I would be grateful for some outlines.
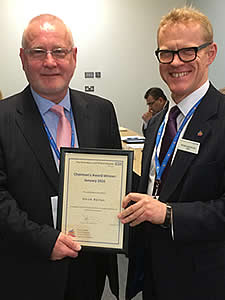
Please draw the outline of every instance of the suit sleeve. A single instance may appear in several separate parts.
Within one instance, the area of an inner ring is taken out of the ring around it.
[[[11,195],[7,189],[7,177],[4,169],[1,148],[0,150],[0,234],[1,246],[6,245],[6,247],[17,253],[20,252],[26,255],[30,255],[42,257],[49,258],[59,233],[48,225],[39,225],[38,223],[31,220],[26,212],[18,206],[16,199]]]
[[[45,258],[49,258],[59,233],[58,231],[51,227],[50,216],[51,211],[50,204],[48,197],[49,186],[31,150],[27,144],[21,132],[15,124],[13,113],[4,112],[1,105],[0,124],[0,203],[0,248],[6,252],[10,251],[24,255],[31,255]]]
[[[111,125],[110,130],[112,137],[112,148],[114,148],[121,149],[122,147],[121,143],[121,139],[119,131],[119,128],[116,115],[115,110],[112,104],[113,103],[109,103],[111,104],[111,110],[110,108],[111,113],[110,115]]]

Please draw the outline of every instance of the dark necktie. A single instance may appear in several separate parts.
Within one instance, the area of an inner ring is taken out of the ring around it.
[[[174,138],[177,132],[177,126],[176,119],[180,112],[179,108],[176,106],[175,106],[170,109],[170,110],[167,123],[166,125],[165,132],[163,137],[160,151],[159,158],[160,166],[162,162]],[[172,155],[171,156],[163,173],[161,179],[160,189],[161,189],[164,182],[171,163]]]

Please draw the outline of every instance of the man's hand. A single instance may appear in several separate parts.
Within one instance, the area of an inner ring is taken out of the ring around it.
[[[61,232],[58,237],[57,239],[51,255],[50,259],[54,261],[63,259],[65,257],[69,257],[74,258],[78,256],[78,253],[81,249],[81,247],[79,243],[73,240],[73,237],[65,234]]]
[[[135,193],[131,193],[124,197],[122,206],[125,208],[118,216],[118,217],[121,221],[123,224],[128,223],[130,223],[130,226],[135,226],[145,221],[148,221],[154,224],[163,224],[165,220],[166,212],[166,204],[156,199],[151,196],[145,194]],[[132,205],[128,207],[127,206],[130,201],[137,202]]]
[[[147,124],[148,122],[152,117],[153,115],[153,112],[151,111],[149,111],[147,112],[142,115],[142,118]]]

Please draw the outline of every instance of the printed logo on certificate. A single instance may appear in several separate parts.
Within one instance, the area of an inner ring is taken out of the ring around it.
[[[112,149],[90,149],[68,148],[61,148],[60,171],[60,185],[57,218],[57,228],[66,234],[70,234],[81,244],[83,248],[88,250],[111,251],[121,253],[127,253],[128,249],[128,231],[129,225],[125,225],[121,223],[117,216],[122,209],[122,201],[125,195],[131,191],[131,187],[133,163],[133,151]]]

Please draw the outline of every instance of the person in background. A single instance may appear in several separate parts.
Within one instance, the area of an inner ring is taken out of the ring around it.
[[[21,62],[29,84],[23,91],[6,99],[0,103],[0,252],[1,284],[1,297],[5,300],[19,299],[28,300],[76,300],[100,300],[105,284],[106,277],[108,275],[112,291],[118,298],[118,276],[116,256],[108,253],[90,252],[84,252],[79,244],[72,237],[57,230],[55,225],[56,221],[54,207],[57,207],[59,184],[59,172],[60,146],[102,148],[121,148],[121,144],[117,120],[113,106],[110,101],[69,88],[70,82],[76,68],[77,52],[71,32],[61,19],[49,14],[43,14],[32,19],[24,31],[20,53]],[[68,130],[61,131],[58,125],[64,123]],[[61,138],[67,136],[69,140],[60,142]]]
[[[142,128],[143,134],[145,137],[145,134],[149,121],[155,114],[159,112],[165,107],[168,102],[167,98],[163,91],[159,88],[157,87],[153,87],[149,89],[148,89],[145,94],[144,97],[146,101],[146,105],[148,106],[148,111],[142,115],[142,118],[144,122]]]
[[[164,299],[183,300],[197,299],[202,300],[218,300],[225,299],[225,165],[225,148],[223,147],[225,134],[225,96],[218,91],[208,79],[208,71],[216,56],[217,46],[213,39],[213,29],[208,17],[193,7],[174,8],[162,18],[157,33],[158,48],[155,53],[159,62],[159,68],[161,76],[168,86],[171,92],[171,100],[167,112],[163,111],[151,119],[147,131],[147,137],[143,153],[142,170],[139,187],[139,193],[130,193],[124,199],[123,203],[124,211],[118,216],[123,223],[129,223],[133,231],[132,245],[130,259],[126,299],[131,299],[138,291],[143,290],[143,299],[166,300]]]

